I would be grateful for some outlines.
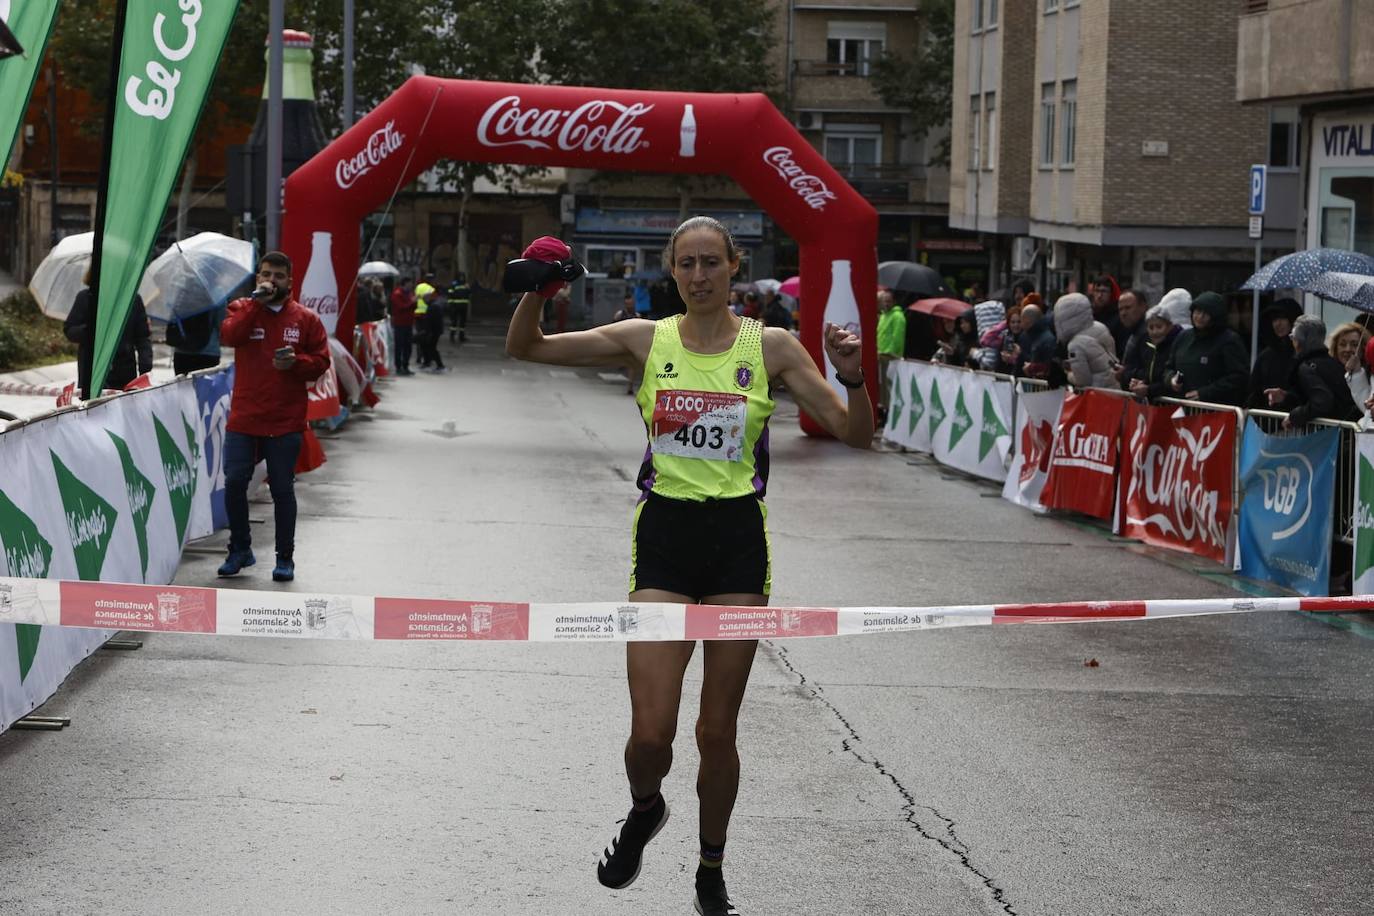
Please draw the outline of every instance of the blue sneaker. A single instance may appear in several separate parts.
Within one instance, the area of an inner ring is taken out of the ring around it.
[[[272,573],[272,579],[276,582],[289,582],[294,580],[294,560],[283,558],[279,556]]]
[[[251,549],[247,549],[240,551],[230,551],[226,559],[220,566],[217,573],[219,577],[231,577],[236,575],[244,568],[254,566],[256,561]]]

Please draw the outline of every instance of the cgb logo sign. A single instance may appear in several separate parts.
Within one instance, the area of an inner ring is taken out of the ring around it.
[[[347,189],[353,186],[360,177],[372,170],[400,148],[406,136],[395,130],[395,123],[392,119],[372,134],[364,148],[350,158],[338,160],[335,170],[336,182],[341,189]]]
[[[502,97],[487,108],[478,123],[477,138],[482,145],[494,148],[517,145],[533,149],[552,149],[555,144],[560,150],[629,154],[649,145],[643,138],[643,128],[634,123],[643,115],[652,110],[655,106],[638,103],[628,105],[610,100],[591,100],[573,109],[522,108],[520,95]]]
[[[1264,509],[1288,519],[1297,518],[1290,526],[1272,533],[1272,539],[1276,541],[1287,539],[1303,528],[1311,512],[1312,500],[1313,469],[1307,456],[1300,453],[1276,454],[1261,449],[1260,456],[1266,459],[1292,459],[1293,463],[1279,463],[1256,469],[1262,483]]]
[[[763,161],[774,169],[803,200],[812,209],[823,210],[829,201],[837,199],[835,193],[830,190],[823,180],[806,172],[804,168],[796,163],[791,149],[783,146],[776,146],[768,149],[763,153]]]

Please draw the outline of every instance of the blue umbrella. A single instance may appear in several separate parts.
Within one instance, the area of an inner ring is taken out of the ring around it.
[[[1300,288],[1327,300],[1344,304],[1369,312],[1374,312],[1374,276],[1347,272],[1329,271],[1318,276]]]
[[[1321,274],[1334,271],[1374,275],[1374,257],[1346,250],[1327,248],[1314,248],[1285,255],[1270,262],[1249,278],[1241,288],[1248,290],[1302,289]]]

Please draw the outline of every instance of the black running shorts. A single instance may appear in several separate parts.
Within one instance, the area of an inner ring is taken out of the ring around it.
[[[766,524],[766,506],[754,495],[719,500],[693,501],[672,499],[652,493],[636,506],[632,531],[632,566],[630,592],[642,589],[666,590],[698,600],[709,596],[730,594],[768,595],[771,588],[771,555]]]

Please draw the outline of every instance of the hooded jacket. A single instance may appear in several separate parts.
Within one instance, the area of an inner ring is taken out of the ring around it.
[[[1199,401],[1240,406],[1245,402],[1249,371],[1248,358],[1245,346],[1238,335],[1227,326],[1227,310],[1222,297],[1210,291],[1198,296],[1192,303],[1192,310],[1205,312],[1212,320],[1207,328],[1188,327],[1176,340],[1169,359],[1168,372],[1171,377],[1175,372],[1182,373],[1182,387],[1173,391],[1179,396],[1195,390]]]
[[[1165,338],[1157,344],[1147,337],[1141,347],[1142,360],[1130,377],[1142,380],[1149,386],[1147,396],[1151,399],[1172,396],[1176,394],[1169,389],[1166,369],[1172,349],[1183,329],[1174,324],[1170,329]]]
[[[1265,391],[1272,388],[1287,388],[1297,363],[1297,355],[1293,348],[1291,337],[1287,335],[1273,341],[1258,354],[1250,376],[1248,395],[1245,406],[1250,409],[1268,409],[1269,405]],[[1272,324],[1273,319],[1281,316],[1287,318],[1291,325],[1302,312],[1301,306],[1293,299],[1278,300],[1261,313],[1261,327]]]
[[[950,366],[969,367],[973,358],[973,352],[978,346],[978,335],[976,330],[971,333],[962,332],[961,325],[964,320],[976,326],[976,317],[974,308],[970,308],[962,312],[955,324],[955,331],[947,342],[948,348],[936,354],[936,360]]]
[[[979,348],[977,358],[978,368],[989,371],[994,371],[998,367],[1000,347],[1000,331],[1005,330],[1006,318],[1005,306],[998,300],[990,300],[977,304],[974,309],[977,332],[979,339]]]
[[[1090,301],[1083,294],[1071,293],[1060,298],[1055,305],[1053,316],[1056,338],[1068,345],[1069,379],[1075,387],[1118,387],[1113,375],[1115,343],[1108,329],[1100,322],[1094,320]]]
[[[1042,315],[1027,324],[1023,310],[1023,328],[1018,338],[1020,353],[1016,374],[1039,379],[1048,379],[1057,348],[1056,339],[1049,317]]]
[[[1184,288],[1175,288],[1166,293],[1158,304],[1160,307],[1164,308],[1171,323],[1182,329],[1192,328],[1191,314],[1192,302],[1192,295]]]
[[[1278,409],[1288,411],[1292,425],[1301,425],[1315,419],[1358,421],[1363,415],[1363,410],[1355,404],[1346,380],[1344,367],[1325,347],[1320,345],[1298,355],[1285,390],[1285,397]]]

